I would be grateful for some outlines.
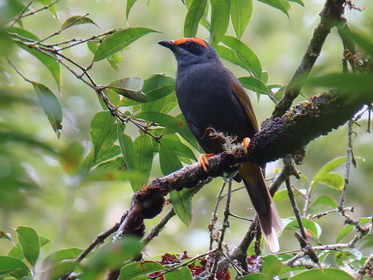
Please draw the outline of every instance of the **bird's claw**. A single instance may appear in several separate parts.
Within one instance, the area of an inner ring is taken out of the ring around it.
[[[201,154],[198,161],[201,166],[204,170],[206,173],[208,170],[208,159],[215,154]]]
[[[244,138],[242,142],[241,143],[241,144],[244,148],[245,149],[245,153],[248,153],[248,150],[250,145],[251,139],[249,137],[245,137],[247,138]]]

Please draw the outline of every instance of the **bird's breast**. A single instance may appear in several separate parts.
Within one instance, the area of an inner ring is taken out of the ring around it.
[[[211,128],[231,136],[236,136],[242,138],[247,136],[249,127],[248,119],[241,105],[232,90],[232,86],[230,82],[230,77],[226,75],[224,68],[214,67],[206,67],[198,65],[191,67],[178,71],[176,82],[176,92],[180,107],[192,132],[205,150],[208,150],[205,143],[201,143],[206,140],[206,130]],[[220,152],[221,148],[219,151],[210,151],[213,152]]]

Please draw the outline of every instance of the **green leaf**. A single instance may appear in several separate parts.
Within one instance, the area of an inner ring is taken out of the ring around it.
[[[134,4],[137,0],[127,0],[126,9],[126,19],[128,20],[129,15],[130,11],[132,8]]]
[[[273,278],[265,274],[261,273],[252,273],[247,275],[246,274],[243,278],[242,276],[242,280],[273,280]]]
[[[312,234],[313,237],[318,238],[320,237],[321,233],[321,229],[319,225],[311,220],[309,220],[304,217],[302,217],[302,223],[308,234]],[[298,223],[296,219],[292,219],[294,220],[287,224],[285,228],[287,229],[291,228],[295,228],[298,229],[299,227]]]
[[[42,248],[48,244],[49,244],[49,243],[51,240],[43,236],[39,235],[40,245],[41,249]]]
[[[130,136],[124,134],[124,126],[118,126],[117,129],[117,133],[120,146],[123,157],[128,170],[132,169],[133,170],[135,166],[135,158],[134,151],[133,142]]]
[[[149,178],[152,166],[153,158],[153,148],[151,139],[149,135],[143,134],[138,137],[133,143],[134,151],[134,166],[135,164],[134,170],[138,172],[138,179],[133,182],[132,187],[135,191],[139,190],[142,186],[148,183]]]
[[[89,280],[93,279],[97,279],[97,275],[101,272],[108,269],[118,269],[122,266],[124,262],[129,260],[137,256],[143,248],[143,245],[137,236],[126,236],[119,240],[119,241],[102,246],[97,252],[91,259],[87,265],[85,270],[80,279]]]
[[[184,267],[180,269],[176,269],[169,272],[164,275],[164,279],[167,280],[192,280],[194,279],[192,274],[189,268],[188,267]]]
[[[352,280],[354,279],[351,275],[344,271],[339,269],[333,268],[324,268],[322,269],[311,269],[300,273],[292,277],[288,278],[288,280],[322,280],[329,279],[348,280]]]
[[[185,18],[184,29],[184,36],[187,37],[195,37],[197,33],[199,23],[205,11],[207,4],[207,0],[193,0],[192,4],[191,5]]]
[[[210,34],[210,38],[209,40],[211,45],[215,47],[221,40],[223,37],[228,27],[229,23],[229,16],[230,4],[228,0],[210,0],[211,4],[211,17]]]
[[[296,3],[304,7],[304,2],[301,0],[287,0],[287,1]]]
[[[156,104],[152,103],[174,92],[174,86],[175,82],[174,78],[160,74],[154,74],[148,78],[144,81],[144,85],[142,91],[146,94],[147,103],[141,106],[142,111],[154,111],[152,107]],[[133,106],[139,104],[138,102],[130,100],[124,100],[120,106]]]
[[[290,7],[291,6],[287,5],[288,3],[282,0],[257,0],[259,1],[275,8],[281,11],[289,17],[288,11]]]
[[[166,175],[171,173],[176,170],[180,169],[182,166],[182,164],[178,158],[174,150],[173,150],[165,144],[165,141],[161,141],[159,144],[159,148],[160,166],[163,174]]]
[[[264,257],[263,256],[263,261],[262,272],[272,277],[274,277],[280,274],[283,266],[282,261],[279,260],[276,256],[272,255],[268,255]]]
[[[174,92],[172,93],[166,97],[165,98],[164,102],[161,109],[160,113],[167,114],[173,110],[178,104],[178,99],[177,101],[176,93]]]
[[[131,180],[133,175],[134,175],[134,172],[129,172],[125,166],[124,160],[123,157],[115,157],[114,159],[106,161],[96,166],[92,172],[91,171],[88,178],[87,176],[87,180],[98,181],[108,181]]]
[[[288,199],[288,194],[287,190],[279,190],[281,191],[277,191],[273,198],[273,201],[276,202],[283,201]]]
[[[129,78],[125,78],[116,80],[108,84],[106,87],[107,88],[114,91],[119,94],[128,98],[135,101],[143,103],[147,101],[147,96],[141,91],[143,87],[144,83],[144,80],[138,77],[133,77]]]
[[[192,192],[188,189],[184,189],[180,191],[174,191],[170,192],[170,199],[172,206],[180,220],[187,226],[189,226],[192,220],[193,215],[192,208]]]
[[[27,261],[34,267],[38,259],[40,251],[40,244],[39,237],[35,230],[29,227],[21,226],[19,226],[16,231],[18,236],[18,239],[22,249],[22,251]]]
[[[249,71],[244,63],[239,60],[235,52],[229,48],[221,45],[217,45],[215,48],[220,57],[230,62],[239,66],[244,69]]]
[[[107,57],[106,60],[113,70],[117,71],[119,70],[118,63],[122,62],[122,56],[121,56],[117,53],[116,53],[111,56]],[[89,41],[88,40],[87,45],[90,51],[94,54],[95,54],[99,44],[97,42]]]
[[[78,265],[76,261],[72,260],[66,260],[68,261],[64,261],[53,263],[49,269],[50,269],[51,277],[50,279],[52,280],[56,280],[61,279],[61,277],[65,275],[74,271],[77,265]]]
[[[144,28],[128,28],[126,29],[120,29],[114,33],[104,38],[100,45],[98,47],[94,57],[94,61],[98,61],[106,58],[122,50],[127,47],[135,41],[145,35],[154,32],[158,32],[152,29]]]
[[[160,143],[172,150],[179,156],[184,157],[195,160],[197,160],[193,152],[189,147],[182,143],[178,136],[174,134],[175,135],[170,134],[172,135],[165,135],[160,139]]]
[[[109,155],[113,154],[113,150],[112,150],[114,143],[117,139],[117,127],[116,118],[112,116],[109,111],[102,111],[97,113],[93,118],[90,125],[90,137],[93,145],[92,150],[90,161],[90,167],[101,162]],[[114,155],[116,152],[117,148],[115,148]]]
[[[19,259],[24,259],[24,257],[20,244],[16,244],[8,253],[7,255],[10,257],[13,257]]]
[[[0,256],[0,274],[1,276],[10,275],[17,279],[22,279],[22,277],[26,277],[31,276],[31,272],[27,265],[17,258],[4,256]]]
[[[57,10],[54,4],[52,6],[51,4],[56,1],[51,2],[53,1],[51,0],[37,0],[41,3],[46,6],[51,5],[48,8],[48,9],[55,17],[56,18],[58,19],[58,15]]]
[[[270,92],[270,91],[264,83],[259,79],[255,77],[240,77],[239,80],[243,87],[244,87],[255,92],[268,95]]]
[[[320,182],[321,182],[323,178],[329,174],[329,173],[342,164],[345,163],[346,159],[346,157],[340,157],[333,160],[332,160],[323,166],[317,173],[313,179],[311,187],[313,188],[314,187]]]
[[[331,172],[326,175],[320,180],[320,183],[336,190],[341,191],[343,190],[344,186],[344,179],[340,174],[333,172]]]
[[[45,260],[47,262],[58,262],[66,260],[73,260],[77,258],[83,250],[78,248],[71,248],[67,249],[63,249],[55,252],[49,255]]]
[[[21,43],[18,43],[19,46],[34,56],[42,62],[48,69],[57,83],[59,89],[61,85],[61,79],[60,66],[56,59],[54,54],[51,53],[50,56],[34,48],[25,46]],[[37,36],[28,31],[21,28],[13,27],[8,29],[8,32],[17,34],[23,38],[19,38],[14,35],[12,37],[17,40],[24,42],[32,42],[41,40]]]
[[[245,44],[241,41],[233,37],[229,36],[225,36],[222,40],[222,42],[232,50],[235,54],[240,62],[240,64],[244,65],[244,68],[249,71],[256,77],[260,79],[262,72],[262,68],[259,60],[253,51]]]
[[[60,130],[62,129],[62,108],[60,103],[58,99],[50,89],[44,85],[36,82],[32,82],[35,91],[44,112],[47,116],[50,123],[54,131],[59,138],[60,134]]]
[[[93,24],[97,26],[97,24],[91,19],[85,16],[76,15],[69,18],[62,24],[61,29],[63,29],[74,25],[87,24]]]
[[[336,253],[334,258],[337,265],[340,266],[344,266],[350,264],[355,261],[360,261],[362,258],[362,254],[359,250],[352,248],[350,249],[345,249]]]
[[[341,230],[341,231],[337,237],[336,240],[336,242],[340,242],[343,238],[355,229],[354,225],[348,224]]]
[[[191,135],[188,127],[185,121],[175,117],[173,117],[169,115],[156,112],[142,112],[140,113],[135,115],[134,118],[138,118],[157,123],[167,128],[169,128],[176,132],[177,132],[185,139],[190,143],[195,146],[195,138]]]
[[[285,189],[277,192],[276,193],[273,198],[274,201],[276,202],[280,201],[287,200],[289,199],[287,190]],[[304,189],[297,189],[299,190],[295,192],[296,197],[297,196],[302,195],[300,194],[306,195],[306,190]]]
[[[149,102],[153,102],[170,94],[174,91],[175,87],[175,79],[171,77],[167,76],[163,74],[154,74],[147,79],[145,80],[143,90],[147,97],[147,101]]]
[[[373,80],[371,75],[363,74],[345,74],[337,73],[335,74],[330,74],[322,76],[307,79],[304,84],[307,86],[318,87],[338,88],[341,92],[345,94],[349,99],[353,99],[354,95],[349,94],[352,92],[356,94],[356,92],[366,92],[366,94],[371,94],[373,87]]]
[[[334,209],[338,207],[338,203],[331,197],[326,195],[325,196],[321,196],[316,199],[311,205],[311,208],[321,204],[324,204],[329,206]]]
[[[160,264],[156,262],[150,261],[141,261],[143,262],[138,262],[130,264],[125,266],[121,269],[120,274],[118,280],[138,280],[138,277],[142,276],[146,276],[148,274],[159,271],[164,270],[164,267]],[[148,279],[148,277],[147,277],[143,279]]]
[[[241,38],[250,21],[252,14],[253,9],[253,5],[252,0],[230,0],[230,9],[231,21],[237,37],[239,39]]]

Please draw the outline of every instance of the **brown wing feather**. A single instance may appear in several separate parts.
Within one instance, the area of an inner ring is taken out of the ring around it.
[[[240,83],[236,77],[227,69],[229,71],[227,71],[229,75],[231,78],[231,83],[233,91],[236,97],[239,101],[248,117],[254,131],[253,131],[252,135],[248,135],[246,136],[248,137],[252,137],[253,133],[254,134],[259,131],[259,129],[256,117],[249,97],[245,90]]]

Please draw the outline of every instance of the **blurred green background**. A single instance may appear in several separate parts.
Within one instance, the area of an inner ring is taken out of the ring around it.
[[[0,198],[0,230],[11,232],[19,225],[32,226],[39,234],[53,240],[44,250],[44,254],[66,247],[84,248],[101,232],[112,226],[130,206],[132,190],[127,181],[113,181],[79,180],[65,163],[80,159],[90,151],[89,128],[90,120],[101,108],[94,92],[62,68],[63,85],[58,96],[63,106],[64,119],[61,137],[57,138],[41,108],[31,85],[23,80],[8,64],[5,56],[1,56],[0,73],[0,124],[2,131],[11,131],[13,136],[10,140],[3,135],[0,139],[0,188],[3,194]],[[80,25],[67,30],[57,37],[59,41],[73,37],[84,38],[118,27],[147,27],[160,31],[141,38],[122,53],[123,61],[118,72],[113,71],[104,60],[95,64],[91,72],[97,83],[105,84],[117,78],[137,76],[145,79],[154,73],[162,72],[171,76],[175,76],[176,64],[171,53],[158,45],[158,41],[182,37],[186,9],[181,0],[136,1],[128,20],[125,16],[126,0],[99,0],[85,1],[63,0],[57,3],[59,19],[54,18],[48,11],[23,19],[24,27],[40,37],[44,37],[56,31],[67,18],[88,13],[99,27],[92,25]],[[305,0],[305,8],[293,3],[289,19],[281,12],[254,0],[253,16],[242,40],[252,48],[261,61],[264,70],[269,73],[271,84],[285,85],[292,76],[304,53],[314,28],[318,23],[324,0]],[[193,203],[194,216],[192,224],[188,229],[175,216],[156,240],[149,245],[146,251],[149,256],[172,251],[180,252],[186,250],[192,255],[208,249],[208,233],[207,228],[222,179],[216,179],[195,196]],[[364,116],[354,128],[353,142],[355,155],[363,157],[366,161],[358,161],[358,168],[352,170],[346,205],[355,207],[354,217],[372,216],[373,149],[372,135],[367,133],[367,115]],[[347,144],[347,125],[307,145],[307,156],[299,169],[310,181],[322,166],[332,159],[345,155]],[[17,48],[2,50],[22,74],[32,80],[39,81],[58,92],[49,72],[30,54]],[[340,71],[343,49],[339,38],[333,29],[312,73],[316,75]],[[364,12],[347,10],[346,17],[353,28],[372,33],[373,19],[373,1],[354,1],[355,5],[367,7]],[[338,214],[332,214],[318,221],[324,230],[321,236],[321,243],[333,243],[337,234],[344,226],[343,221]],[[264,95],[257,101],[256,94],[250,93],[259,122],[269,117],[274,107],[273,103]],[[233,195],[233,214],[247,216],[247,209],[251,207],[248,197],[243,189]],[[233,219],[226,239],[232,247],[240,241],[247,228],[244,222]],[[84,44],[65,52],[82,65],[88,65],[92,60],[92,55]],[[292,232],[286,232],[280,239],[281,251],[293,249],[298,246]],[[339,201],[340,192],[318,185],[313,196],[327,194]],[[292,216],[289,200],[277,204],[282,217]],[[273,178],[281,162],[267,164],[267,178]],[[225,63],[238,76],[248,75],[243,70],[234,65]],[[306,181],[292,179],[292,183],[301,190],[308,187]],[[30,144],[31,139],[46,144],[53,150],[51,151]],[[156,157],[151,178],[161,177]],[[6,18],[7,1],[0,0],[1,17]],[[0,239],[0,254],[6,253],[11,246]],[[322,89],[308,89],[303,92],[307,97],[317,93]],[[198,36],[202,38],[208,38],[208,32],[200,26]],[[146,223],[148,230],[159,221],[158,217]],[[58,157],[53,149],[63,151]],[[298,197],[299,202],[302,206],[305,200]],[[337,170],[344,176],[343,167]],[[227,34],[233,34],[231,26]]]

